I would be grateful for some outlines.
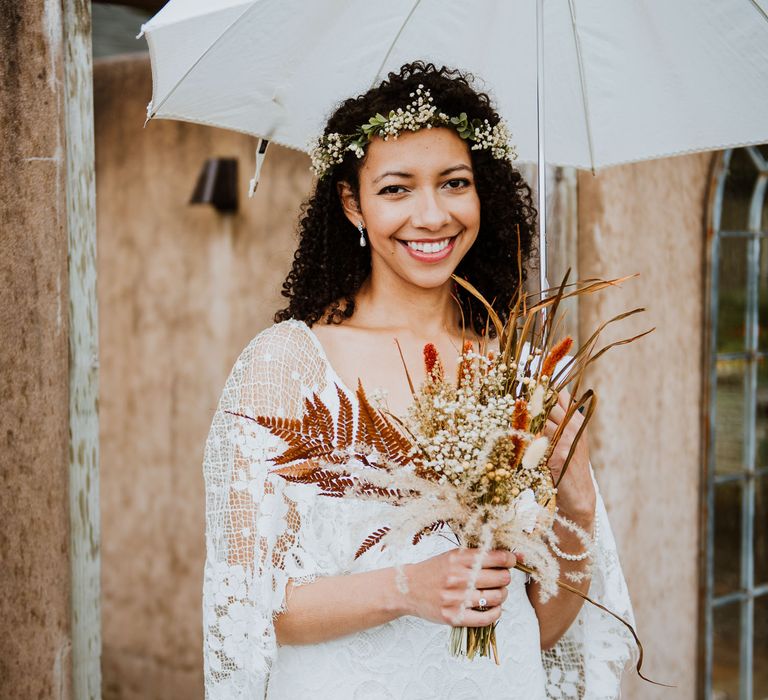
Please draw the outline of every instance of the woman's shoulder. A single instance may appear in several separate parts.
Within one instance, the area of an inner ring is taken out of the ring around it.
[[[304,322],[293,318],[276,322],[265,328],[256,334],[247,345],[245,349],[252,348],[264,348],[268,347],[283,348],[290,348],[291,344],[301,346],[305,344],[310,340],[308,331],[308,327]]]
[[[243,411],[251,415],[287,415],[300,416],[304,398],[314,392],[321,391],[327,380],[327,363],[318,348],[311,332],[304,322],[292,319],[273,324],[261,331],[245,346],[232,367],[223,389],[219,405],[221,411],[232,410]]]
[[[293,375],[297,373],[306,381],[308,376],[323,372],[324,358],[317,341],[308,327],[303,321],[296,319],[288,319],[273,324],[256,334],[245,347],[235,363],[235,370],[282,375],[286,373]]]

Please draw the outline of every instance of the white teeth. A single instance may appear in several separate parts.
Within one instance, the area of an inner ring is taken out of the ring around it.
[[[450,243],[450,237],[436,242],[428,243],[408,241],[406,243],[408,247],[414,250],[425,253],[437,253],[447,248]]]

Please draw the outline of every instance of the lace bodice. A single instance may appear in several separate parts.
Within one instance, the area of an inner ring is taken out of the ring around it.
[[[203,598],[204,655],[206,699],[364,698],[467,700],[474,699],[617,698],[622,670],[634,652],[629,632],[602,611],[585,604],[569,630],[551,651],[540,652],[538,622],[526,594],[524,575],[515,570],[497,630],[501,666],[486,659],[465,660],[451,657],[448,650],[449,627],[406,616],[365,631],[313,645],[277,646],[273,618],[285,609],[286,584],[302,585],[318,577],[358,572],[426,559],[455,545],[443,536],[426,537],[416,546],[398,551],[374,548],[355,561],[354,553],[364,537],[386,520],[386,504],[318,497],[311,486],[291,484],[270,473],[268,459],[281,451],[281,441],[253,423],[230,415],[227,410],[253,415],[301,416],[303,396],[316,391],[333,412],[339,410],[335,383],[347,393],[357,413],[355,394],[345,387],[327,359],[316,335],[301,321],[280,322],[260,333],[240,355],[225,385],[206,444],[204,470],[206,489],[206,555]],[[598,492],[600,534],[589,595],[632,622],[631,607],[603,502]]]

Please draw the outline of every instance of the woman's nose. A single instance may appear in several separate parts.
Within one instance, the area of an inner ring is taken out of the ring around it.
[[[411,218],[414,226],[418,228],[423,228],[432,231],[438,231],[450,222],[451,218],[447,209],[435,192],[421,192],[415,199],[415,207]]]

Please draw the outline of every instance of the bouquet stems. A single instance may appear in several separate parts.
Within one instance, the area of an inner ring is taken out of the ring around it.
[[[492,657],[495,663],[499,665],[499,660],[494,623],[483,627],[453,627],[451,633],[450,649],[453,656],[465,656],[472,660],[476,655],[483,657]]]

